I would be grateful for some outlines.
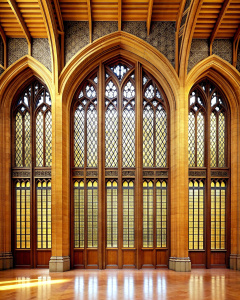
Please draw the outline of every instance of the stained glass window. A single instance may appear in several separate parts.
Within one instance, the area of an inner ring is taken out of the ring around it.
[[[134,182],[132,181],[124,181],[123,184],[123,247],[128,248],[133,248],[135,244],[135,232],[134,234],[135,228],[135,222],[134,224],[135,218],[135,214],[134,193]]]
[[[118,193],[118,189],[117,182],[115,181],[107,181],[106,186],[106,203],[107,231],[107,247],[117,247],[118,245],[118,201],[117,197]]]
[[[156,246],[159,247],[167,247],[167,185],[166,181],[157,181],[156,184]]]
[[[204,152],[205,146],[205,108],[203,100],[201,95],[198,90],[194,90],[190,95],[189,102],[189,106],[188,129],[188,147],[189,167],[203,167],[205,164],[205,156]]]
[[[85,84],[80,91],[77,96],[77,100],[74,107],[74,166],[83,168],[86,162],[87,167],[97,167],[98,161],[98,127],[97,104],[97,77],[94,75],[93,79],[89,79]]]
[[[226,249],[226,194],[226,185],[224,181],[216,180],[218,181],[212,181],[211,184],[211,249],[213,250],[217,250],[221,249],[222,250]]]
[[[154,228],[153,203],[153,182],[151,181],[144,181],[143,184],[143,246],[144,248],[149,247],[153,247],[153,232]]]
[[[50,249],[51,247],[51,181],[42,180],[44,181],[39,181],[37,184],[37,248],[40,249]]]
[[[30,190],[30,182],[28,181],[18,181],[16,184],[15,188],[16,196],[16,248],[19,249],[30,249],[31,241],[30,243],[31,225],[31,211]]]
[[[204,185],[203,181],[199,180],[201,181],[190,181],[189,186],[189,249],[192,250],[203,250],[204,248],[204,221],[205,215],[204,200]]]
[[[164,100],[156,84],[148,75],[144,73],[143,78],[143,167],[167,167],[167,116],[165,108]]]
[[[83,180],[79,180],[74,182],[74,247],[77,248],[83,248],[84,246],[84,230],[85,226],[84,221],[84,207],[85,209],[84,200],[84,184]]]
[[[87,234],[88,232],[87,239],[87,244],[88,248],[98,247],[98,186],[97,181],[88,181],[87,186]]]

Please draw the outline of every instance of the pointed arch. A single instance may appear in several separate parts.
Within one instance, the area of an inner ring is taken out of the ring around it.
[[[71,100],[77,87],[87,74],[99,64],[99,61],[104,61],[114,56],[121,55],[132,60],[138,61],[143,65],[146,70],[150,70],[153,75],[161,84],[168,99],[169,99],[171,107],[176,108],[176,99],[178,98],[179,88],[179,80],[176,72],[166,57],[153,47],[146,42],[135,36],[128,33],[118,31],[120,32],[115,32],[101,38],[86,46],[73,57],[65,67],[60,75],[59,86],[60,93],[63,93],[63,99],[69,108],[71,104]]]

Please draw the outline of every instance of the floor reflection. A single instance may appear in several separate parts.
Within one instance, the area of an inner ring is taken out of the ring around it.
[[[199,275],[192,275],[190,276],[189,285],[189,291],[190,299],[204,299],[204,295],[203,280],[203,276]]]
[[[127,299],[134,299],[134,279],[132,275],[127,275],[125,276],[124,277],[124,298]]]
[[[225,284],[225,276],[212,276],[211,281],[211,285],[212,299],[216,299],[220,300],[222,299],[226,299]],[[238,295],[239,297],[240,299],[240,295]]]

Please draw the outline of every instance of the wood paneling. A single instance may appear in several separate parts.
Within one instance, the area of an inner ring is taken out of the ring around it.
[[[18,268],[31,268],[31,251],[29,250],[15,250],[14,261],[15,267]]]
[[[49,267],[49,263],[51,255],[51,249],[50,251],[48,250],[37,250],[36,253],[37,251],[37,256],[36,260],[37,258],[36,267],[39,268],[47,268]]]

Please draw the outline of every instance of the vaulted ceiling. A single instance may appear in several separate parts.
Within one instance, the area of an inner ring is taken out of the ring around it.
[[[151,21],[177,21],[182,18],[186,0],[88,0],[53,0],[48,2],[50,2],[54,10],[56,23],[59,31],[63,31],[63,21],[117,21],[121,29],[121,21],[145,21],[149,32]],[[47,38],[47,31],[41,9],[41,4],[39,0],[0,0],[0,23],[1,29],[7,37],[16,38]],[[202,2],[197,18],[197,21],[194,32],[193,38],[208,38],[212,39],[219,38],[232,38],[239,33],[240,15],[240,0],[206,0]]]

